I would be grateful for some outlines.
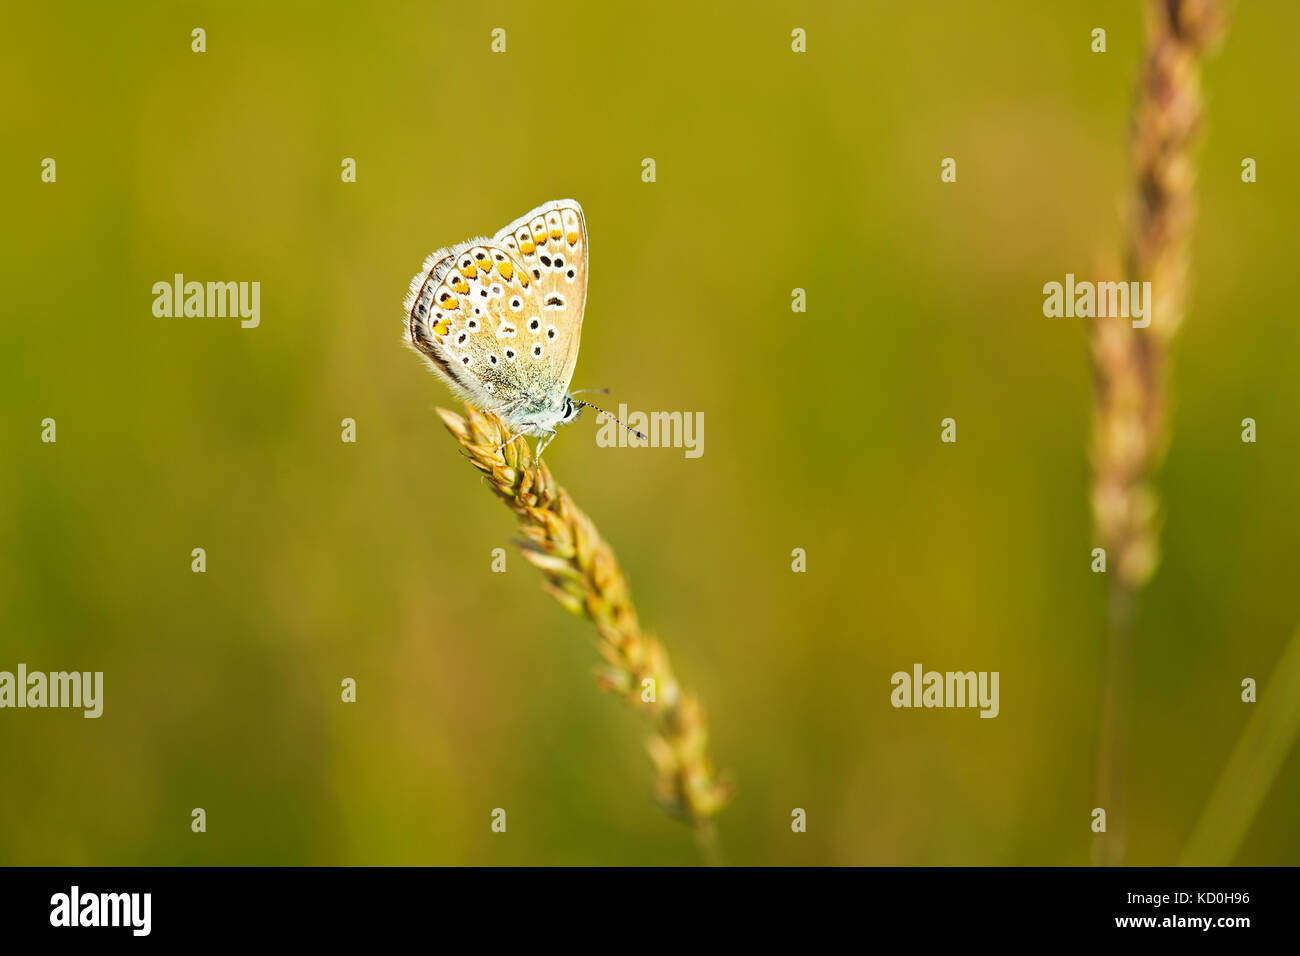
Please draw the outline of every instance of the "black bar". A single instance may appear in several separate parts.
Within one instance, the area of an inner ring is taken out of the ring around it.
[[[80,945],[115,938],[126,941],[201,942],[378,940],[408,936],[450,942],[459,931],[478,930],[491,935],[571,927],[584,940],[612,931],[610,939],[683,933],[736,939],[786,926],[821,936],[833,931],[866,942],[900,934],[924,944],[947,939],[987,942],[1130,937],[1139,943],[1208,939],[1229,945],[1253,933],[1283,933],[1289,924],[1295,883],[1295,869],[1062,869],[606,869],[294,868],[45,868],[0,870],[0,925],[6,942],[76,940]],[[53,926],[52,921],[69,922],[74,885],[80,902],[79,919],[118,912],[120,926]],[[148,894],[148,934],[143,934],[144,898],[111,897],[103,909],[103,894]]]

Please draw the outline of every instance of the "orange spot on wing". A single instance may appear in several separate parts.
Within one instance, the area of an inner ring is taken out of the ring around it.
[[[566,237],[569,245],[576,245],[578,238],[578,234],[575,232],[569,232]]]
[[[535,246],[533,242],[526,240],[520,245],[521,252],[525,255],[532,255],[535,250]]]
[[[509,262],[503,261],[498,263],[497,268],[500,275],[508,281],[513,277],[513,267]]]

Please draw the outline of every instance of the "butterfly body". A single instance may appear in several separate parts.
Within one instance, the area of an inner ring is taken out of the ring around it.
[[[412,281],[405,303],[407,341],[457,395],[480,409],[496,413],[513,434],[538,437],[538,457],[560,426],[575,420],[583,406],[568,391],[578,354],[587,282],[587,238],[582,208],[575,200],[559,200],[544,204],[499,231],[493,238],[478,238],[432,253]]]

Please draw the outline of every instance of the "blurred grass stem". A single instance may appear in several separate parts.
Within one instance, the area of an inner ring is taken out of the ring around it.
[[[1109,600],[1099,758],[1098,806],[1107,811],[1107,831],[1095,845],[1094,862],[1115,865],[1123,861],[1125,828],[1124,783],[1136,601],[1159,561],[1159,509],[1153,483],[1169,442],[1168,370],[1173,342],[1185,316],[1189,290],[1188,248],[1195,211],[1193,150],[1202,121],[1200,75],[1203,58],[1223,33],[1223,13],[1217,0],[1147,0],[1146,39],[1131,130],[1131,146],[1134,187],[1123,265],[1126,281],[1150,282],[1149,326],[1134,328],[1128,318],[1096,318],[1090,324],[1095,390],[1092,444],[1092,506],[1097,534],[1108,555]]]

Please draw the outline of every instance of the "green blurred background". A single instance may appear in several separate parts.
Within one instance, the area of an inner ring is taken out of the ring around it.
[[[464,462],[432,410],[453,400],[402,342],[401,297],[424,256],[563,196],[582,202],[594,250],[577,386],[608,386],[630,409],[703,411],[706,451],[600,449],[591,416],[562,431],[546,460],[620,554],[641,612],[711,714],[714,757],[740,788],[719,829],[730,862],[746,864],[1087,864],[1090,850],[1105,580],[1088,572],[1092,538],[1087,500],[1090,386],[1084,321],[1043,317],[1041,285],[1091,268],[1121,238],[1129,109],[1142,38],[1141,11],[1131,3],[533,4],[11,3],[0,47],[4,193],[0,507],[0,669],[105,671],[105,713],[0,710],[0,862],[12,864],[675,864],[699,859],[688,831],[652,805],[642,717],[596,689],[591,629],[553,603],[513,549],[506,574],[490,573],[491,549],[509,545],[513,522]],[[1193,306],[1176,353],[1174,438],[1161,479],[1165,561],[1138,610],[1128,862],[1174,863],[1248,715],[1240,679],[1266,680],[1300,616],[1296,572],[1300,328],[1293,314],[1300,5],[1238,4],[1224,49],[1208,66]],[[1001,672],[1001,715],[891,709],[889,676],[913,665]],[[195,280],[261,281],[261,323],[153,316],[151,285],[180,272]],[[1291,754],[1236,860],[1256,864],[1300,863],[1300,755]],[[939,420],[957,418],[959,443],[940,445]],[[1240,183],[1241,157],[1258,159],[1259,183]],[[1238,440],[1244,416],[1259,421],[1258,445]],[[944,156],[958,159],[958,184],[939,183]],[[1108,29],[1108,53],[1089,52],[1094,26]],[[358,703],[339,702],[342,678],[357,678]],[[494,807],[508,810],[507,835],[489,832]],[[190,832],[192,807],[207,809],[208,833]],[[791,314],[792,288],[807,289],[808,313]],[[808,833],[790,832],[793,807],[808,810]],[[40,443],[44,417],[57,419],[58,444]],[[807,29],[808,53],[790,52],[792,28]],[[42,158],[57,159],[57,184],[40,182]],[[190,572],[192,548],[207,549],[207,574]],[[507,53],[489,51],[492,28],[507,29]],[[358,443],[340,442],[342,418],[357,420]],[[340,182],[342,158],[357,159],[358,182]],[[790,572],[794,547],[808,550],[807,574]],[[192,28],[207,30],[207,53],[190,52]],[[657,160],[657,183],[641,182],[642,158]]]

